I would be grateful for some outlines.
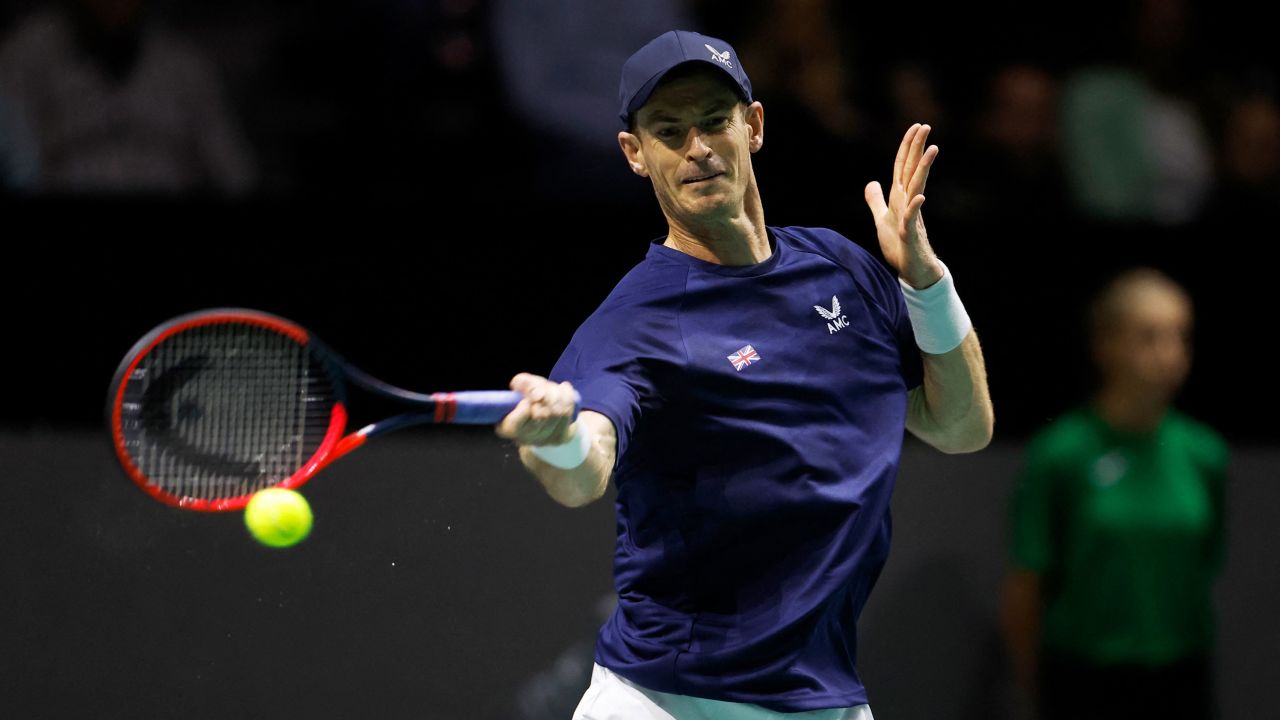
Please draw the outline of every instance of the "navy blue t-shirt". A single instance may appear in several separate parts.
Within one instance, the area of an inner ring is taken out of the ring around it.
[[[922,366],[899,283],[891,270],[855,243],[827,228],[770,228],[771,257],[751,266],[718,266],[652,241],[644,260],[631,270],[577,332],[548,377],[569,381],[581,392],[583,408],[606,414],[617,430],[617,537],[614,572],[619,605],[598,636],[596,661],[643,687],[665,692],[756,704],[785,713],[868,702],[855,668],[855,623],[887,557],[890,535],[889,507],[904,431],[908,391],[922,382]]]

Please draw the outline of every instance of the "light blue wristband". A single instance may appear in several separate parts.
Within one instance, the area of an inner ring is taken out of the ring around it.
[[[536,446],[532,447],[533,454],[549,464],[562,469],[572,469],[581,465],[589,454],[592,443],[591,431],[586,424],[579,421],[574,437],[564,444]]]
[[[927,288],[916,290],[899,277],[917,344],[922,351],[931,354],[943,354],[959,346],[972,328],[970,319],[956,291],[952,276],[946,266],[939,260],[943,270],[943,277]]]

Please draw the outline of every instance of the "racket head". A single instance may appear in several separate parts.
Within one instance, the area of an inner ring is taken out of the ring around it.
[[[219,308],[176,317],[153,329],[133,346],[117,369],[108,394],[107,423],[114,450],[126,473],[146,494],[167,505],[201,512],[241,510],[256,491],[275,486],[295,488],[317,473],[346,428],[346,391],[339,359],[304,328],[284,318],[249,309]]]

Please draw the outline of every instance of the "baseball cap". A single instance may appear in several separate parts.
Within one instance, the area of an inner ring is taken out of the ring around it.
[[[727,42],[691,31],[672,30],[662,34],[634,53],[623,65],[619,92],[620,106],[619,115],[625,129],[629,129],[631,115],[646,103],[654,89],[669,72],[678,66],[693,62],[704,62],[722,71],[732,80],[746,102],[752,102],[751,84],[735,51]]]

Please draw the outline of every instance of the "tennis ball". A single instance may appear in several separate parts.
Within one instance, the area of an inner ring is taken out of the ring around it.
[[[245,508],[245,523],[252,536],[263,545],[279,548],[295,545],[307,537],[312,527],[313,517],[309,504],[300,493],[284,488],[275,487],[261,490],[253,496]]]

